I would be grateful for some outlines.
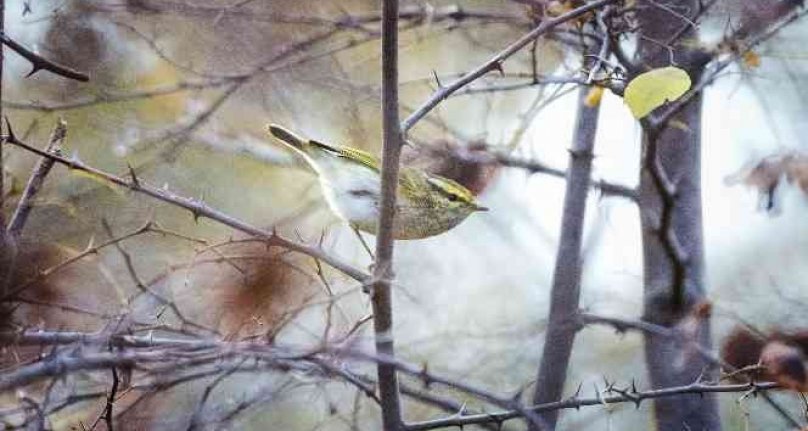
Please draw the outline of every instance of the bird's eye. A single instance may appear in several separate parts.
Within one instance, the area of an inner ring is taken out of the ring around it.
[[[451,202],[455,202],[459,200],[459,196],[455,194],[449,194],[448,196],[448,200]]]

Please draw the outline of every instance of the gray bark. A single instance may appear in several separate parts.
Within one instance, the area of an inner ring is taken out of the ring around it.
[[[592,157],[600,105],[589,107],[585,102],[591,87],[582,86],[579,91],[579,103],[573,141],[570,153],[561,232],[555,264],[551,291],[549,320],[534,395],[534,404],[553,402],[561,399],[575,337],[579,327],[578,311],[579,307],[581,268],[581,246],[587,197],[589,189]],[[548,427],[554,429],[558,418],[558,411],[549,411],[541,415]],[[533,425],[532,431],[539,430]]]
[[[401,133],[398,114],[398,53],[397,49],[398,31],[398,0],[384,0],[382,6],[382,101],[383,123],[382,195],[378,234],[376,240],[376,254],[371,292],[374,326],[376,353],[381,356],[394,358],[392,296],[391,292],[393,255],[393,231],[401,147]],[[398,431],[403,429],[398,382],[395,365],[383,362],[377,362],[377,371],[384,431]]]
[[[696,341],[706,348],[711,346],[709,318],[694,318],[693,311],[705,299],[700,168],[701,134],[701,96],[691,99],[668,124],[686,125],[686,127],[662,127],[660,131],[644,130],[644,153],[640,184],[640,199],[644,268],[644,318],[650,322],[668,327],[674,327],[687,317],[696,326],[692,339],[645,334],[645,354],[651,384],[655,389],[691,383],[702,377],[711,379],[717,371],[687,343]],[[665,46],[671,37],[689,25],[685,20],[677,19],[670,11],[676,11],[684,15],[698,9],[698,2],[691,0],[643,0],[638,16],[641,28],[638,58],[641,69],[669,66],[672,62],[688,71],[693,81],[697,81],[704,66],[699,53],[691,51],[686,42],[695,35],[695,28],[689,27],[684,33],[681,45]],[[656,428],[661,431],[700,430],[721,430],[721,424],[715,397],[707,394],[671,397],[654,401]]]

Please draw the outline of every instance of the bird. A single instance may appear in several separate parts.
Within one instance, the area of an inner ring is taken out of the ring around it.
[[[332,211],[354,229],[375,235],[378,231],[378,223],[381,204],[381,170],[379,160],[371,154],[352,147],[305,139],[277,124],[271,124],[266,127],[269,133],[302,157],[317,175],[325,199]],[[427,238],[441,234],[455,227],[473,213],[489,210],[477,202],[476,198],[467,188],[452,180],[411,167],[402,167],[399,172],[396,208],[393,229],[393,238],[397,240],[411,240]]]

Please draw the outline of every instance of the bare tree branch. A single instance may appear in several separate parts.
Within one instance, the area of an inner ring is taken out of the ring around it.
[[[531,411],[539,413],[567,409],[577,409],[588,406],[604,406],[617,403],[632,403],[638,406],[645,400],[684,395],[692,395],[698,397],[708,393],[754,393],[781,388],[777,383],[770,382],[720,385],[701,382],[696,382],[687,385],[646,391],[639,391],[631,387],[625,388],[618,388],[614,386],[607,387],[605,392],[617,393],[617,395],[599,396],[591,398],[583,398],[573,397],[565,400],[536,405],[529,407]],[[457,427],[463,427],[469,425],[491,423],[501,423],[507,420],[520,417],[522,413],[515,411],[506,411],[469,415],[457,415],[452,417],[408,424],[406,431],[421,431],[444,428]]]
[[[398,108],[398,0],[383,0],[382,5],[382,103],[383,149],[381,175],[381,198],[373,276],[373,283],[370,291],[372,304],[376,351],[378,355],[394,357],[393,319],[391,286],[393,278],[393,234],[397,195],[402,136],[399,126]],[[377,371],[381,402],[383,427],[385,431],[400,431],[403,425],[396,368],[389,364],[378,362]]]
[[[26,48],[9,37],[4,32],[0,32],[0,41],[16,52],[30,62],[33,67],[27,76],[29,77],[41,70],[46,70],[60,76],[71,79],[83,82],[89,81],[89,76],[86,74],[48,60],[41,56]]]
[[[591,3],[579,7],[556,17],[544,21],[533,30],[521,37],[485,63],[446,86],[440,88],[425,102],[401,123],[402,132],[405,133],[434,108],[453,93],[489,72],[502,69],[502,62],[517,52],[532,41],[561,24],[576,18],[588,12],[608,4],[614,3],[619,0],[597,0]]]
[[[55,162],[51,159],[41,157],[37,162],[31,174],[7,229],[9,234],[14,241],[18,240],[26,223],[34,204],[33,200],[36,195],[44,183],[45,178],[49,173]],[[66,136],[66,123],[60,119],[52,132],[48,143],[43,151],[50,153],[58,153]]]
[[[587,197],[590,186],[591,167],[600,108],[599,101],[595,106],[591,106],[588,101],[590,88],[583,86],[579,89],[578,108],[572,146],[569,152],[569,165],[561,228],[550,296],[550,309],[542,356],[537,378],[533,401],[535,405],[559,400],[562,395],[574,341],[578,329],[577,316],[580,298],[580,285],[582,269],[581,248]],[[557,421],[557,411],[552,411],[542,416],[553,430]],[[584,64],[595,64],[592,70],[597,67],[597,62],[588,61]],[[604,34],[604,41],[610,40]]]
[[[643,252],[644,305],[643,318],[660,326],[673,327],[688,319],[705,300],[704,255],[701,180],[701,97],[695,97],[674,119],[687,127],[668,127],[656,133],[644,127],[640,185],[640,199]],[[681,19],[671,19],[670,11],[657,5],[678,10],[695,10],[699,0],[655,0],[641,3],[636,15],[640,28],[637,50],[638,65],[643,68],[663,67],[675,63],[687,69],[695,76],[699,76],[705,57],[703,49],[683,41],[696,37],[696,31],[689,23],[681,42],[674,46],[664,44],[684,26]],[[663,388],[687,384],[699,378],[711,379],[719,369],[698,354],[684,354],[678,367],[671,366],[671,358],[684,352],[696,341],[709,350],[712,342],[708,315],[694,322],[693,336],[687,340],[644,333],[644,348],[649,378],[653,388]],[[678,431],[685,427],[707,431],[721,431],[721,421],[717,401],[714,396],[705,395],[701,400],[683,396],[660,399],[654,403],[654,420],[659,431]]]
[[[5,145],[5,138],[0,138],[0,297],[6,296],[9,285],[12,275],[12,270],[16,256],[16,250],[15,243],[11,241],[7,232],[7,228],[5,212],[5,178],[6,174],[4,149]],[[3,88],[3,72],[5,60],[2,47],[0,44],[0,100],[2,100]],[[5,0],[0,0],[0,33],[4,32],[5,10]],[[7,304],[0,304],[0,315],[9,316],[12,310]],[[0,106],[0,116],[2,113],[2,106]]]
[[[63,156],[44,152],[21,141],[9,130],[5,142],[50,159],[69,168],[82,171],[114,184],[190,211],[195,218],[204,217],[257,237],[266,239],[268,244],[286,248],[318,259],[358,281],[364,283],[370,280],[370,276],[363,271],[327,253],[318,247],[306,245],[284,238],[276,233],[263,230],[212,208],[200,200],[179,196],[163,188],[157,188],[149,185],[133,174],[128,180],[92,167],[87,165],[75,158],[68,159]]]

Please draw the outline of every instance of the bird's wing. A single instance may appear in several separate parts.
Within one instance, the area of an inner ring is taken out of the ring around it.
[[[379,173],[379,163],[376,157],[364,151],[350,147],[327,144],[310,139],[309,144],[316,146],[333,154],[356,162],[373,170]]]

